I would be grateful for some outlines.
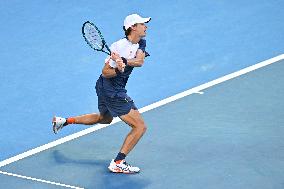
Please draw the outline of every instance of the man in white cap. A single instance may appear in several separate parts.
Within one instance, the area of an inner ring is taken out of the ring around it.
[[[115,159],[112,160],[108,168],[111,172],[118,173],[136,173],[141,170],[137,167],[132,166],[126,163],[125,158],[134,147],[146,131],[146,126],[141,115],[138,110],[133,101],[127,94],[125,87],[129,77],[134,67],[141,67],[144,63],[145,57],[149,55],[145,50],[146,46],[146,41],[145,39],[147,27],[145,23],[149,22],[152,18],[143,18],[137,14],[131,14],[125,18],[123,28],[125,32],[125,38],[119,40],[111,45],[110,48],[112,52],[110,56],[106,58],[102,73],[96,83],[96,91],[98,98],[98,105],[99,113],[94,113],[78,116],[66,118],[58,117],[54,117],[52,122],[53,124],[53,131],[56,133],[64,127],[70,124],[77,124],[92,125],[97,123],[106,124],[112,123],[113,117],[118,117],[132,128],[126,137],[120,150]]]

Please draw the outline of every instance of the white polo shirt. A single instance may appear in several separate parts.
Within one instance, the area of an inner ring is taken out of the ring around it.
[[[123,58],[130,59],[135,58],[137,50],[138,50],[139,46],[138,42],[137,44],[134,44],[130,42],[130,41],[125,38],[123,38],[118,41],[113,43],[110,47],[111,52],[119,53],[120,57],[125,57]],[[105,61],[105,63],[109,63],[110,66],[114,68],[116,68],[117,67],[116,62],[110,59],[110,56],[108,56]]]

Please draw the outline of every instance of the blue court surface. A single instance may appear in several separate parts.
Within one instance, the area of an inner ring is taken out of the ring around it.
[[[145,112],[143,116],[149,127],[148,133],[129,157],[134,162],[139,163],[143,171],[136,175],[122,175],[110,173],[107,169],[110,157],[116,153],[124,136],[128,129],[123,123],[119,122],[108,127],[57,146],[37,154],[1,167],[1,184],[3,188],[54,188],[58,187],[77,188],[186,188],[274,188],[283,188],[284,150],[284,143],[283,139],[284,129],[283,100],[284,88],[282,84],[283,80],[284,59],[268,66],[210,87],[161,106]],[[24,175],[32,178],[18,178]],[[36,178],[45,180],[32,180]],[[10,173],[17,175],[6,175]]]
[[[0,4],[0,21],[2,26],[0,32],[0,118],[1,122],[0,143],[0,188],[7,189],[27,188],[31,189],[72,188],[133,188],[142,189],[179,188],[194,189],[198,188],[211,189],[284,189],[284,89],[283,85],[284,57],[284,2],[279,0],[225,1],[194,0],[166,1],[74,1],[36,1],[2,0]],[[143,116],[148,127],[146,134],[127,158],[130,164],[139,166],[142,171],[136,175],[111,174],[107,169],[109,163],[116,155],[130,128],[116,118],[111,125],[95,125],[91,127],[80,125],[67,127],[55,136],[51,127],[51,120],[54,115],[65,117],[97,112],[97,99],[94,89],[95,83],[101,72],[105,55],[92,51],[86,44],[81,34],[81,26],[87,19],[98,25],[109,44],[124,36],[122,29],[123,19],[133,13],[152,18],[147,31],[147,50],[151,56],[147,58],[143,67],[135,69],[128,83],[128,93],[134,100]]]

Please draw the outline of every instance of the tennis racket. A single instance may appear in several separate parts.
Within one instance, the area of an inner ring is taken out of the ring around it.
[[[100,51],[105,53],[109,55],[111,54],[111,51],[103,37],[103,36],[100,31],[96,25],[89,21],[87,21],[83,24],[82,29],[82,34],[85,40],[89,46],[93,49],[97,51]]]

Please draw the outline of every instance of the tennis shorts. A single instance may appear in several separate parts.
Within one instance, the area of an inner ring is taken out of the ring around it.
[[[113,97],[113,98],[105,96],[98,96],[98,107],[100,114],[105,115],[105,114],[109,114],[113,117],[115,117],[125,115],[129,113],[131,109],[137,110],[137,108],[134,103],[134,102],[130,97],[126,96],[125,98],[119,97]]]

